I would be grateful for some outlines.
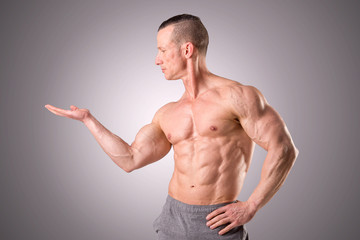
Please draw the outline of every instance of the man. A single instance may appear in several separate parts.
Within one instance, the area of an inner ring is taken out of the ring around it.
[[[131,146],[109,131],[94,118],[88,110],[70,106],[71,110],[64,110],[46,104],[47,109],[58,115],[82,121],[89,129],[103,149],[117,165],[127,172],[143,167],[164,157],[173,146],[175,163],[174,172],[169,185],[169,194],[161,214],[153,223],[159,239],[248,239],[248,234],[243,225],[251,220],[257,211],[267,203],[282,185],[295,161],[298,152],[283,121],[277,112],[268,104],[263,96],[256,88],[214,75],[207,69],[205,59],[208,43],[208,33],[199,18],[191,15],[183,14],[171,18],[161,24],[157,34],[158,52],[155,63],[160,66],[167,80],[182,79],[186,91],[178,101],[169,103],[158,110],[151,123],[141,128]],[[240,192],[251,161],[255,142],[268,151],[263,166],[260,182],[247,201],[243,202],[235,200]]]

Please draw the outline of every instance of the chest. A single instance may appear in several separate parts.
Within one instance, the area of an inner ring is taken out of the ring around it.
[[[227,135],[237,127],[240,125],[234,120],[235,118],[229,109],[220,101],[208,99],[206,100],[199,100],[192,102],[180,102],[175,104],[164,113],[161,123],[162,128],[169,141],[173,144],[175,144],[183,140],[188,140],[203,137],[215,138]]]

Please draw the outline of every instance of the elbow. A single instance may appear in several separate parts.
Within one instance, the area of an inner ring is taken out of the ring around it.
[[[283,164],[284,168],[286,165],[286,168],[291,168],[294,164],[296,160],[297,156],[299,152],[298,150],[292,142],[292,141],[288,142],[283,142],[279,144],[275,147],[273,148],[273,152],[276,156],[276,159]]]
[[[126,173],[130,173],[134,170],[136,169],[126,168],[122,168]]]
[[[295,147],[296,146],[292,143],[289,144],[284,147],[285,149],[286,147],[287,151],[286,155],[290,165],[293,166],[296,160],[299,153],[299,150]]]
[[[299,154],[299,150],[294,146],[295,154],[295,160],[297,158]]]
[[[136,169],[135,165],[134,165],[132,160],[128,159],[127,159],[124,161],[123,159],[115,157],[111,157],[111,158],[115,164],[127,173],[130,173]]]
[[[119,164],[119,167],[123,169],[126,173],[130,173],[136,169],[136,168],[133,164],[129,165],[131,164],[128,164],[124,166],[120,166]]]

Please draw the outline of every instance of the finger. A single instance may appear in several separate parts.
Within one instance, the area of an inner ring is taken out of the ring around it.
[[[68,115],[63,114],[51,109],[48,109],[48,110],[56,115],[64,117],[68,117]]]
[[[54,106],[48,104],[44,106],[49,110],[51,109],[54,110],[59,110],[57,111],[62,110],[63,110],[65,109],[58,108]]]
[[[225,207],[222,207],[218,209],[217,209],[209,214],[208,216],[207,214],[206,220],[209,220],[218,215],[225,212],[227,210],[227,206],[223,206]]]
[[[79,108],[73,105],[71,105],[70,107],[71,111],[72,109],[73,111],[78,109]]]
[[[48,110],[56,108],[53,106],[48,104],[47,103],[44,107],[48,109]]]
[[[58,109],[54,108],[56,109],[50,108],[48,108],[48,110],[56,114],[61,115],[69,115],[70,112],[68,110]]]
[[[219,235],[223,235],[232,229],[236,226],[236,225],[234,222],[230,224],[220,231],[219,230]]]
[[[223,214],[220,214],[213,218],[209,221],[208,221],[206,225],[209,226],[210,226],[224,218],[228,217],[227,216],[224,212]]]
[[[69,117],[71,115],[71,111],[62,109],[61,109],[50,105],[46,107],[49,111],[55,114],[60,116]]]
[[[212,225],[211,224],[210,229],[214,229],[220,226],[231,222],[230,218],[226,218],[228,217],[224,218],[216,222]]]

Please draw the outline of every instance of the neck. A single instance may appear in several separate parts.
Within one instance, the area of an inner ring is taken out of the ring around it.
[[[187,61],[187,65],[186,74],[182,79],[185,89],[185,96],[189,97],[191,99],[196,99],[200,94],[208,89],[209,89],[209,78],[211,75],[206,66],[205,59],[205,57],[200,57],[196,59],[188,59]]]

